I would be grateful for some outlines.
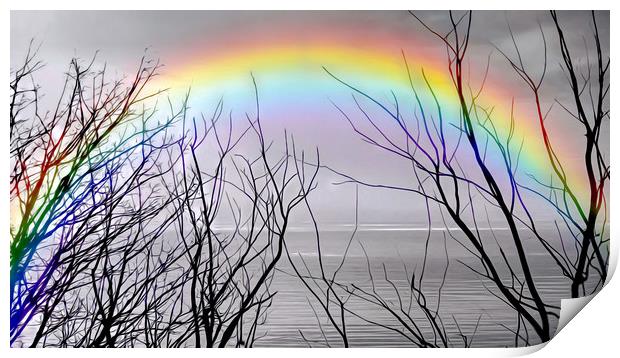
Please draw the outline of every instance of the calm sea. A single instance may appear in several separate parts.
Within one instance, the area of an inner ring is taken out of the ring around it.
[[[441,290],[439,314],[453,346],[463,346],[459,330],[471,340],[473,346],[484,347],[515,346],[515,335],[510,330],[517,326],[517,314],[489,291],[496,292],[492,283],[473,272],[465,264],[480,269],[480,264],[450,233],[458,239],[463,239],[459,230],[435,229],[431,235],[422,289],[432,309],[438,303],[438,293],[446,267],[446,249],[449,260],[445,282]],[[337,277],[339,283],[371,289],[370,273],[374,279],[375,288],[390,306],[399,310],[400,306],[394,287],[399,290],[404,309],[411,314],[429,339],[433,337],[427,321],[423,319],[414,301],[409,311],[409,277],[416,271],[416,281],[422,269],[427,234],[426,229],[392,225],[367,225],[360,227],[352,243],[345,262]],[[342,346],[335,330],[331,328],[321,308],[293,272],[287,257],[282,258],[271,288],[276,294],[265,324],[258,329],[261,337],[254,346],[286,347],[305,346]],[[351,346],[368,347],[400,346],[413,347],[406,337],[393,330],[363,321],[367,320],[405,332],[399,322],[385,310],[375,304],[354,297],[349,299],[346,307],[362,318],[347,313],[347,330]],[[561,299],[569,296],[569,287],[566,280],[538,242],[523,231],[528,258],[539,290],[547,303],[559,306]],[[300,255],[314,275],[318,274],[318,261],[315,233],[300,229],[291,231],[287,239],[293,261],[305,273]],[[344,250],[351,236],[352,228],[343,226],[321,231],[321,248],[327,273],[331,273],[341,262]],[[504,247],[509,261],[514,262],[512,238],[506,228],[481,228],[481,234],[495,262],[502,263],[503,259],[497,247],[496,240]],[[557,240],[557,232],[549,229],[549,240]],[[530,344],[538,343],[536,336],[530,333]],[[558,321],[554,318],[551,323],[554,331]],[[507,270],[502,269],[502,274],[508,278]],[[386,273],[391,284],[385,279]],[[467,247],[472,247],[462,240]]]

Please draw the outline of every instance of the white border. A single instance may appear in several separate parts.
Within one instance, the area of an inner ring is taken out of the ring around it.
[[[458,1],[395,1],[391,0],[359,1],[348,3],[331,0],[298,1],[270,0],[255,1],[243,0],[231,0],[216,2],[189,0],[161,1],[149,0],[110,0],[95,2],[80,0],[62,0],[58,1],[30,0],[14,1],[3,1],[4,10],[0,16],[3,47],[0,63],[5,72],[5,76],[9,77],[9,52],[10,10],[61,9],[92,9],[101,10],[124,9],[281,9],[289,10],[346,9],[462,9],[464,4],[473,9],[508,9],[520,10],[543,9],[611,9],[611,83],[620,83],[614,60],[620,57],[613,40],[618,39],[617,28],[614,23],[619,2],[592,0],[567,4],[567,0],[522,0],[510,2],[474,0]],[[552,357],[556,356],[577,357],[609,356],[618,351],[616,343],[618,324],[616,320],[620,317],[620,279],[614,276],[618,254],[618,245],[614,245],[616,237],[615,222],[615,211],[611,211],[612,260],[610,270],[613,280],[555,337],[544,347],[535,347],[520,349],[467,349],[427,350],[391,349],[387,352],[383,349],[355,349],[347,350],[335,349],[321,350],[299,349],[258,349],[247,351],[230,349],[216,351],[219,356],[235,357],[250,353],[253,357],[294,355],[298,358],[313,357],[317,353],[327,357],[346,356],[375,356],[387,353],[393,356],[442,356],[490,357],[523,355],[534,352],[536,357]],[[87,352],[75,350],[19,350],[9,348],[8,314],[4,311],[0,333],[3,356],[7,357],[18,354],[26,357],[46,355],[75,357],[87,354],[92,357],[107,357],[111,352],[104,350],[91,350]],[[126,356],[147,354],[154,357],[165,357],[176,354],[203,356],[210,353],[203,350],[189,349],[178,351],[162,349],[146,351],[140,350],[115,350],[114,355]],[[611,167],[616,168],[619,163],[620,147],[613,139],[620,138],[619,125],[611,120]],[[0,199],[0,232],[9,233],[9,201]],[[8,288],[8,244],[5,243],[0,260],[0,267],[7,268],[2,270],[0,287]],[[4,179],[9,177],[8,155],[0,156],[0,166]],[[612,206],[620,201],[618,192],[612,184],[610,202]],[[8,180],[0,180],[0,191],[8,198]],[[620,100],[618,92],[612,89],[610,101],[614,114],[613,104]],[[0,307],[8,307],[8,296],[3,289]],[[10,141],[6,128],[0,135],[6,146]],[[7,99],[9,89],[7,85],[4,94]]]

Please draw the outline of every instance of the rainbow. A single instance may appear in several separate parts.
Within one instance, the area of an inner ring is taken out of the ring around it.
[[[403,58],[405,53],[416,88],[426,89],[421,73],[422,69],[441,102],[442,111],[458,113],[457,97],[447,70],[446,51],[430,43],[434,38],[422,39],[419,34],[381,32],[350,26],[336,25],[321,29],[315,28],[286,32],[266,25],[247,36],[229,34],[223,39],[202,44],[193,44],[189,49],[166,61],[166,67],[154,86],[170,88],[172,95],[185,93],[191,86],[192,97],[207,108],[221,98],[238,114],[254,111],[254,90],[250,74],[255,77],[259,87],[261,112],[263,117],[289,120],[328,117],[338,120],[339,113],[330,102],[350,103],[352,90],[328,75],[325,68],[345,81],[379,99],[389,101],[391,91],[399,95],[413,97]],[[514,143],[518,146],[524,139],[519,165],[520,171],[534,176],[545,182],[550,179],[552,171],[545,153],[537,120],[534,116],[534,101],[529,106],[520,104],[515,109]],[[493,109],[493,122],[499,133],[508,134],[511,121],[512,102],[520,82],[511,73],[503,74],[506,78],[499,78],[491,73],[478,103]],[[579,197],[586,199],[589,187],[583,170],[580,166],[583,156],[573,144],[576,138],[567,130],[553,133],[553,145],[562,160],[569,182]],[[486,64],[482,64],[478,70],[483,71]]]

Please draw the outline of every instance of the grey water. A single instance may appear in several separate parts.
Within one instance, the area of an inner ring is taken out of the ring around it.
[[[360,227],[352,241],[345,261],[336,279],[338,283],[371,289],[371,274],[376,289],[389,305],[397,310],[401,307],[394,286],[398,290],[405,310],[409,307],[409,279],[414,271],[418,280],[424,261],[425,248],[428,241],[428,252],[421,289],[433,310],[440,303],[438,311],[452,346],[462,346],[464,334],[474,347],[513,347],[518,319],[516,312],[491,293],[496,292],[493,283],[467,268],[482,268],[477,260],[466,248],[471,248],[457,230],[433,229],[427,242],[427,229],[395,225],[368,225]],[[331,326],[318,303],[294,274],[288,258],[282,257],[270,290],[276,293],[265,322],[258,330],[257,347],[311,347],[343,346],[339,336]],[[352,297],[345,306],[355,314],[346,313],[347,333],[351,347],[416,347],[408,338],[401,324],[384,309],[373,303]],[[524,230],[523,239],[529,264],[539,291],[545,302],[559,307],[561,299],[570,297],[568,282],[538,241]],[[305,273],[304,263],[314,276],[319,273],[316,233],[303,229],[289,231],[286,241],[294,264]],[[329,274],[341,263],[346,246],[351,239],[352,227],[341,226],[319,231],[324,270]],[[480,233],[493,261],[504,267],[498,243],[503,247],[509,262],[516,263],[512,237],[506,228],[482,228]],[[427,339],[433,340],[432,331],[414,302],[410,311]],[[559,235],[550,228],[546,231],[552,244],[559,244],[552,239]],[[530,344],[540,343],[535,334],[529,331]],[[552,317],[551,322],[553,333],[558,321]],[[504,269],[499,272],[508,279],[508,271]],[[564,243],[570,253],[571,244]]]

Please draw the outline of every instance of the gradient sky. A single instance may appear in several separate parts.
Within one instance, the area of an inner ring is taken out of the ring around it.
[[[276,78],[265,70],[270,64],[245,64],[227,69],[226,62],[248,55],[235,55],[236,51],[247,49],[259,53],[282,43],[302,49],[322,42],[342,44],[393,59],[393,64],[402,65],[401,50],[405,53],[412,68],[445,68],[445,47],[405,11],[63,11],[12,11],[11,16],[11,67],[21,62],[31,38],[41,45],[39,55],[47,65],[37,76],[47,99],[52,101],[72,56],[88,59],[97,51],[99,62],[105,61],[112,75],[130,74],[145,51],[165,64],[159,84],[174,87],[171,96],[177,96],[192,85],[192,110],[209,112],[216,100],[223,97],[228,110],[241,114],[253,110],[250,70],[256,76],[261,95],[262,115],[270,137],[280,137],[283,126],[297,137],[300,146],[306,149],[320,147],[323,163],[371,181],[404,184],[410,182],[410,172],[403,163],[364,144],[350,129],[330,100],[352,111],[351,92],[325,75],[315,59],[295,63],[294,77]],[[495,47],[513,54],[507,23],[511,26],[526,64],[534,74],[542,69],[543,52],[538,22],[546,34],[550,61],[543,93],[547,105],[558,99],[570,98],[570,90],[559,66],[559,50],[549,13],[537,11],[480,11],[474,13],[468,63],[473,81],[479,80],[490,54],[490,88],[502,91],[489,94],[499,106],[507,106],[513,97],[526,122],[532,103],[529,93]],[[416,197],[376,190],[362,190],[360,217],[363,222],[382,222],[405,223],[419,222],[421,206]],[[312,198],[320,217],[332,222],[351,221],[353,189],[331,185],[337,178],[326,173],[321,178],[321,187]],[[594,45],[590,39],[591,29],[589,12],[562,11],[560,17],[577,63],[585,61],[588,47],[592,57]],[[390,82],[364,76],[350,68],[368,65],[366,60],[352,58],[349,66],[326,59],[326,67],[382,99],[387,99],[391,90],[395,90],[399,99],[407,96],[391,86]],[[572,145],[583,138],[570,118],[560,108],[551,111],[550,126],[562,139],[560,145]],[[449,27],[449,17],[446,11],[422,11],[417,14],[431,27],[441,30]],[[218,71],[239,72],[220,76],[217,81],[203,83],[197,73],[215,64],[219,60]],[[609,12],[600,12],[598,25],[605,52],[609,50]],[[567,153],[566,160],[579,160],[578,153]],[[608,136],[601,142],[608,148]]]

